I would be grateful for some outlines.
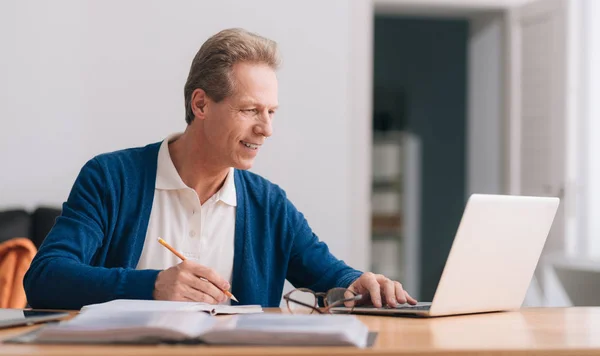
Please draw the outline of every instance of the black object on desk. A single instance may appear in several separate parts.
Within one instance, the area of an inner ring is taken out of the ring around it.
[[[28,325],[45,322],[59,320],[69,316],[69,314],[65,312],[44,311],[16,309],[0,309],[0,328],[4,328]]]

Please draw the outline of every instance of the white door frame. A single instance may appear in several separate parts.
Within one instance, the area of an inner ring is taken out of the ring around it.
[[[352,167],[353,174],[360,173],[360,177],[355,177],[351,185],[351,196],[358,196],[366,209],[356,208],[352,212],[353,231],[357,231],[353,240],[355,253],[362,254],[353,260],[362,262],[358,266],[370,266],[370,248],[371,244],[370,227],[370,184],[372,137],[372,102],[371,93],[373,81],[372,57],[373,49],[373,22],[375,14],[400,15],[416,15],[432,17],[453,17],[473,19],[480,17],[489,18],[491,12],[496,12],[496,16],[525,0],[455,0],[451,2],[447,0],[373,0],[371,1],[352,1],[353,6],[350,29],[351,55],[351,83],[350,104],[353,115],[351,136],[361,152],[356,158]],[[468,182],[467,193],[473,192],[480,187],[495,187],[493,193],[507,193],[506,177],[475,176],[471,174]],[[505,105],[509,103],[505,98],[505,83],[501,83],[501,88],[497,91],[484,91],[496,96],[488,100],[496,102],[500,111],[497,116],[504,131],[500,146],[509,147],[506,122],[509,111]],[[498,174],[507,171],[508,157],[501,147],[492,148],[491,159],[504,158],[499,164]],[[411,258],[403,261],[405,271],[412,271],[418,274],[419,258]],[[473,80],[469,79],[469,84],[477,83],[480,88],[489,88],[491,78],[477,75]],[[418,295],[418,276],[407,277],[406,288]],[[489,132],[468,132],[468,142],[472,142],[474,136],[489,135]],[[412,232],[415,241],[407,241],[405,246],[418,246],[419,235]],[[472,119],[472,115],[482,111],[473,110],[470,106],[467,116],[467,123]],[[507,66],[502,64],[498,70],[504,75]],[[481,171],[485,167],[473,167],[472,172]],[[405,252],[409,254],[418,255],[418,250]],[[467,167],[472,158],[467,156]],[[364,58],[366,49],[370,58]],[[369,16],[355,15],[361,12]],[[503,22],[508,18],[500,16]],[[481,154],[478,162],[483,162]]]

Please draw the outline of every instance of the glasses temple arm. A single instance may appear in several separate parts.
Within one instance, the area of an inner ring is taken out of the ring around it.
[[[292,298],[286,297],[288,298],[284,298],[289,302],[290,301],[308,308],[310,308],[318,312],[318,313],[322,313],[320,309],[315,307],[316,306],[312,306],[300,301],[296,300]]]
[[[358,294],[354,296],[353,297],[340,300],[337,301],[325,307],[324,310],[325,311],[329,310],[329,309],[337,306],[346,302],[351,301],[357,301],[361,299],[362,298],[362,294]]]

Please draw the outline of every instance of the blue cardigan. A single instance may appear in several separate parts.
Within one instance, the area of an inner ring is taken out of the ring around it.
[[[159,270],[135,270],[142,251],[154,197],[159,142],[143,147],[124,150],[97,156],[86,163],[76,180],[67,201],[63,205],[62,213],[41,246],[25,276],[24,285],[29,304],[34,308],[65,309],[78,309],[85,305],[117,299],[152,299],[155,281]],[[258,175],[245,171],[235,170],[235,182],[237,198],[234,256],[232,278],[232,292],[242,304],[259,304],[266,307],[277,307],[280,303],[285,278],[297,287],[305,287],[317,291],[325,291],[334,287],[346,287],[362,274],[334,257],[311,230],[302,214],[292,205],[281,188]]]

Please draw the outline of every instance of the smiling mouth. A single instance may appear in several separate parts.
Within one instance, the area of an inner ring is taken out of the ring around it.
[[[260,147],[260,145],[246,142],[244,141],[240,141],[243,145],[251,149],[256,150]]]

